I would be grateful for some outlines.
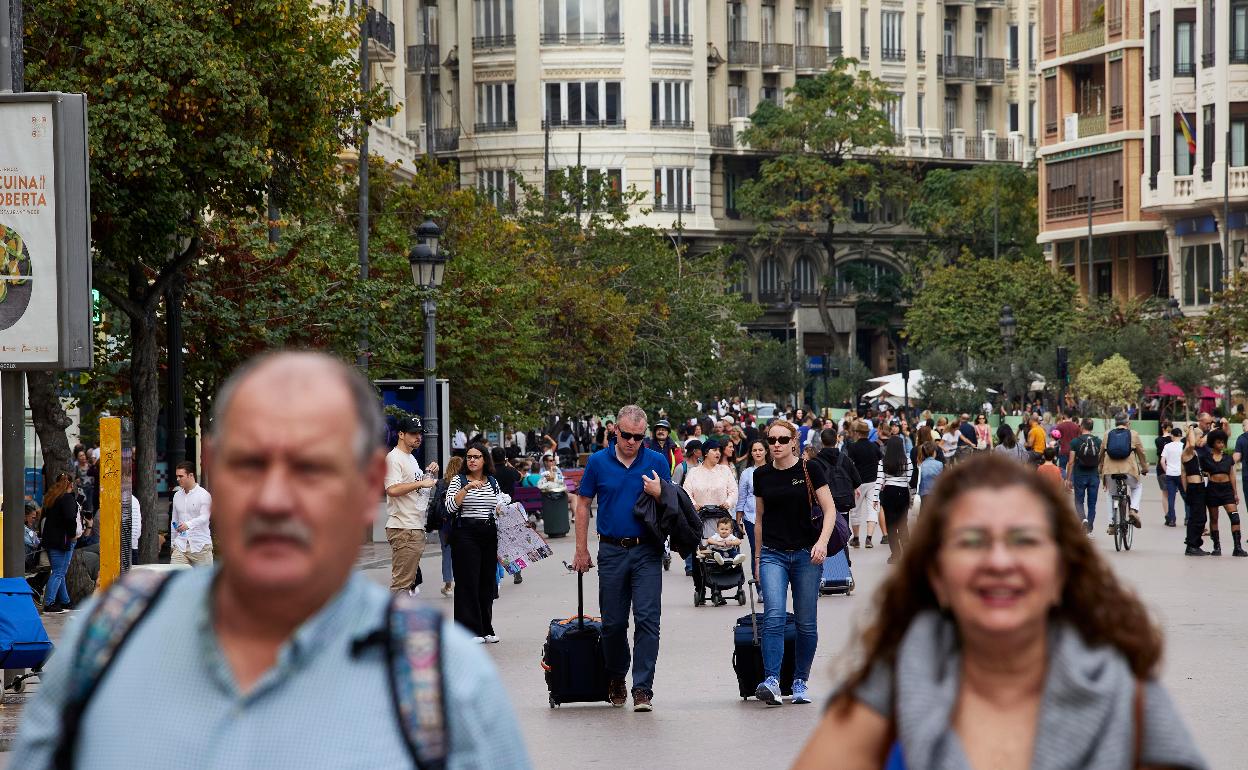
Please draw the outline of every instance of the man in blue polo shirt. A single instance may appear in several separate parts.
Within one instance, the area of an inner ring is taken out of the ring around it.
[[[630,604],[635,628],[632,662],[634,712],[652,711],[653,681],[659,646],[663,544],[643,537],[643,528],[633,513],[637,498],[643,491],[657,499],[661,492],[661,480],[670,480],[670,467],[664,456],[643,446],[647,425],[647,413],[635,404],[621,408],[617,416],[615,440],[591,456],[578,486],[576,505],[576,548],[573,567],[582,573],[595,566],[588,549],[588,529],[590,501],[598,497],[597,527],[600,541],[598,553],[600,609],[603,623],[603,651],[609,679],[609,697],[613,707],[625,706],[628,695],[625,678],[631,661],[627,633]]]

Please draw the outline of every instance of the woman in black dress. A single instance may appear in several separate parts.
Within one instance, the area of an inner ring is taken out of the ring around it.
[[[1238,495],[1234,475],[1234,461],[1232,455],[1226,452],[1228,437],[1225,431],[1217,429],[1208,434],[1207,443],[1208,448],[1201,458],[1201,468],[1209,478],[1205,491],[1205,504],[1209,513],[1209,530],[1213,546],[1212,555],[1221,555],[1220,541],[1218,529],[1218,508],[1225,508],[1231,525],[1234,546],[1233,556],[1248,557],[1248,553],[1241,545],[1240,518],[1237,511]]]
[[[1180,479],[1182,497],[1185,503],[1186,547],[1185,555],[1194,556],[1211,555],[1202,549],[1204,528],[1207,521],[1207,514],[1205,500],[1205,481],[1201,467],[1201,456],[1205,443],[1204,435],[1198,427],[1190,425],[1184,440],[1184,450],[1181,456],[1182,469]]]

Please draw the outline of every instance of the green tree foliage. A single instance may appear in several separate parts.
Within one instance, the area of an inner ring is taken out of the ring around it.
[[[976,357],[993,357],[1004,350],[999,322],[1003,305],[1009,305],[1016,320],[1015,349],[1051,349],[1075,317],[1076,286],[1068,275],[1054,272],[1040,259],[1019,259],[1006,265],[990,258],[975,258],[967,254],[956,263],[937,265],[928,268],[906,314],[904,335],[915,349],[924,350],[937,348],[971,354]]]
[[[925,407],[937,411],[957,412],[977,410],[982,402],[981,394],[963,375],[963,367],[956,356],[946,350],[934,349],[925,353],[919,361],[923,376],[920,398]]]
[[[1067,336],[1073,372],[1085,363],[1098,364],[1117,353],[1127,360],[1131,368],[1148,387],[1152,387],[1167,366],[1175,359],[1181,333],[1179,326],[1163,317],[1164,304],[1157,299],[1135,299],[1125,300],[1099,298],[1081,308],[1075,316]]]
[[[1190,419],[1192,408],[1200,404],[1202,389],[1209,381],[1211,374],[1211,369],[1205,359],[1195,355],[1191,355],[1174,359],[1164,368],[1163,375],[1184,393],[1185,419]]]
[[[1109,416],[1112,410],[1123,407],[1139,398],[1142,387],[1140,380],[1132,371],[1129,363],[1123,356],[1115,354],[1099,364],[1085,364],[1079,371],[1074,382],[1074,390],[1080,397],[1088,399],[1104,416]]]
[[[748,393],[755,394],[760,400],[786,403],[792,399],[792,394],[803,392],[808,382],[805,357],[799,354],[791,341],[787,343],[770,337],[753,337],[738,359],[740,385]]]
[[[156,555],[155,454],[158,389],[157,310],[167,286],[199,255],[205,215],[233,216],[258,210],[279,168],[290,192],[313,197],[328,188],[336,153],[360,112],[369,120],[381,114],[385,99],[380,87],[364,97],[359,94],[350,55],[356,46],[357,19],[327,13],[314,0],[257,0],[240,6],[200,0],[96,1],[54,0],[28,5],[24,15],[28,88],[87,93],[89,106],[95,287],[130,320],[130,388],[136,447],[135,487],[147,520],[140,549],[148,561]]]
[[[1038,223],[1037,204],[1037,181],[1035,172],[1015,164],[999,164],[993,163],[965,170],[933,169],[925,175],[907,212],[908,222],[925,234],[922,245],[928,259],[941,262],[957,261],[965,253],[978,258],[993,256],[994,216],[996,221],[999,256],[1012,259],[1039,259],[1041,253],[1036,241]]]

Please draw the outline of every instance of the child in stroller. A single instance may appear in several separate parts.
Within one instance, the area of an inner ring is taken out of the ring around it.
[[[695,584],[695,606],[702,606],[706,600],[706,588],[710,588],[712,603],[716,606],[726,605],[727,601],[723,596],[724,592],[736,589],[735,598],[739,605],[743,605],[746,599],[743,588],[745,579],[742,565],[746,556],[740,552],[741,533],[737,531],[735,522],[723,508],[711,506],[701,509],[699,513],[703,524],[703,545],[698,551],[698,564],[694,572]]]

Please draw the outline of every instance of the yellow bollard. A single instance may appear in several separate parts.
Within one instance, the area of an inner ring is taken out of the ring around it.
[[[100,437],[99,510],[95,521],[100,537],[100,570],[97,590],[104,590],[119,577],[121,568],[121,538],[123,471],[122,418],[109,417],[100,419]]]

